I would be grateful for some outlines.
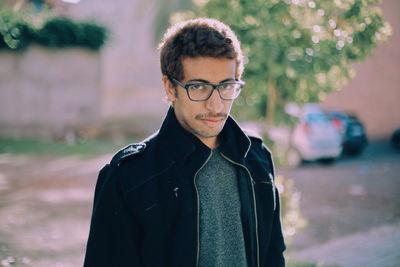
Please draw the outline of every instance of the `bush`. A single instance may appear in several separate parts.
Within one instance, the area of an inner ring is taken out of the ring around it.
[[[41,29],[36,32],[36,42],[44,46],[51,47],[61,47],[59,48],[66,47],[76,45],[79,38],[80,33],[78,25],[70,20],[66,18],[53,18],[46,22]]]
[[[37,30],[36,42],[44,46],[51,47],[57,47],[59,48],[72,46],[85,47],[90,49],[97,50],[101,48],[105,42],[106,38],[106,30],[105,28],[94,23],[83,22],[79,23],[75,23],[70,18],[55,18],[48,20],[38,32]]]
[[[9,11],[7,12],[0,12],[0,49],[20,50],[25,48],[30,44],[35,43],[45,47],[55,48],[76,47],[81,47],[93,50],[99,50],[105,44],[107,37],[107,29],[103,26],[90,22],[77,22],[65,17],[51,17],[39,27],[35,28],[24,16]]]
[[[81,32],[80,41],[79,39],[78,45],[86,46],[87,47],[91,49],[97,50],[103,46],[107,38],[107,33],[104,28],[100,26],[93,23],[86,23],[84,22],[80,24]]]
[[[32,28],[27,24],[23,22],[16,22],[18,23],[6,25],[0,33],[1,37],[2,37],[0,43],[0,48],[8,48],[16,50],[20,50],[26,47],[34,37],[34,32]]]

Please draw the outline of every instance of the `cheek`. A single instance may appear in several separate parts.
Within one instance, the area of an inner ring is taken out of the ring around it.
[[[230,102],[228,102],[224,103],[224,107],[226,112],[229,113],[230,109],[231,110],[233,103],[231,100]]]
[[[184,98],[186,96],[182,95],[182,92],[179,92],[178,95],[175,100],[175,104],[174,108],[180,113],[181,117],[183,117],[187,119],[189,119],[195,116],[197,111],[198,111],[198,107],[197,107],[195,102],[191,102],[191,101]]]

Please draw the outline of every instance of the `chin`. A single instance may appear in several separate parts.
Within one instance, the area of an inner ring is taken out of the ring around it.
[[[202,131],[198,132],[199,135],[204,138],[212,138],[217,137],[220,133],[222,129],[217,129],[219,130],[211,131]]]

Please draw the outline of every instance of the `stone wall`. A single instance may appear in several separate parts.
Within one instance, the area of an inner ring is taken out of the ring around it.
[[[137,127],[137,124],[148,123],[141,118],[146,117],[154,122],[150,128],[158,127],[167,107],[162,101],[164,94],[162,85],[158,54],[154,39],[154,22],[160,0],[116,0],[112,1],[93,0],[89,1],[82,1],[76,5],[71,5],[68,15],[76,19],[94,20],[108,27],[110,31],[110,38],[101,53],[102,76],[101,87],[104,94],[102,116],[104,120],[133,119],[131,127]]]
[[[26,51],[17,53],[8,51],[0,51],[0,134],[5,135],[20,136],[47,135],[98,123],[100,119],[101,103],[101,94],[100,57],[98,53],[80,49],[61,49],[51,50],[31,45]]]

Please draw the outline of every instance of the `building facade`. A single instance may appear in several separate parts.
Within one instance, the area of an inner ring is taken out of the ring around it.
[[[383,0],[381,8],[385,17],[390,23],[393,29],[393,34],[390,38],[387,43],[379,45],[371,57],[362,62],[355,65],[356,75],[352,81],[344,88],[340,91],[331,93],[326,100],[322,103],[323,109],[345,111],[357,115],[364,124],[369,138],[372,139],[388,139],[394,130],[400,127],[400,31],[400,1],[396,0]]]

